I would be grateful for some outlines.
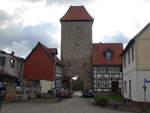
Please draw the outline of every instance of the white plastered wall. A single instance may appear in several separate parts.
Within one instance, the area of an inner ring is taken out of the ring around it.
[[[53,81],[44,80],[40,80],[41,92],[42,93],[48,93],[48,91],[54,89],[55,87],[55,82]]]
[[[144,77],[146,80],[150,80],[150,71],[137,71],[137,88],[138,86],[137,91],[137,101],[142,102],[144,102],[144,92],[143,88],[144,84]],[[150,83],[146,83],[146,88],[147,86],[146,93],[146,102],[150,102]]]
[[[133,72],[127,73],[129,74],[124,77],[124,81],[126,81],[126,93],[124,90],[124,98],[126,99],[130,99],[130,95],[129,86],[129,80],[131,80],[131,100],[136,101],[137,99],[137,94],[136,96],[137,88],[137,84],[136,79],[137,81],[136,75],[136,71],[131,71]]]

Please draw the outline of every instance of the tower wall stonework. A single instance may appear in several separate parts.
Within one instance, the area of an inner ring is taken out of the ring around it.
[[[93,21],[64,21],[62,22],[61,23],[61,59],[64,66],[64,75],[67,76],[73,77],[74,76],[79,76],[83,82],[84,84],[84,89],[88,89],[91,88],[92,83],[92,27]]]

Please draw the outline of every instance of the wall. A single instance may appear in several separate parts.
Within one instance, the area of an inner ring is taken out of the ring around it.
[[[54,89],[55,87],[55,82],[54,81],[40,80],[41,92],[42,93],[48,93],[48,91]]]
[[[137,101],[144,102],[144,92],[143,88],[144,84],[144,77],[146,80],[150,80],[150,71],[137,71],[137,88],[138,86],[137,93]],[[149,102],[150,102],[150,83],[146,83],[147,88],[146,93],[146,101]]]
[[[131,80],[131,100],[134,100],[134,102],[137,98],[136,94],[137,90],[137,84],[136,79],[137,81],[136,73],[136,69],[137,55],[136,44],[133,44],[128,50],[124,55],[124,56],[126,55],[126,65],[124,68],[124,59],[125,57],[123,57],[123,66],[122,64],[123,68],[123,85],[122,83],[123,87],[123,90],[122,90],[124,98],[129,99],[130,99],[129,86],[129,80]],[[131,50],[132,46],[134,49],[134,60],[132,60],[132,48]],[[128,51],[130,52],[130,65],[128,62]],[[126,87],[124,83],[126,80],[127,85],[126,83]],[[125,86],[126,88],[126,93],[125,90]]]
[[[86,88],[91,88],[91,84],[92,66],[91,58],[92,60],[92,22],[86,21],[78,22],[80,21],[76,21],[72,22],[61,22],[61,60],[65,67],[64,68],[64,75],[73,77],[74,76],[79,76],[83,80],[85,89]]]
[[[128,76],[128,72],[129,73],[136,70],[136,66],[137,58],[136,60],[137,57],[136,52],[137,54],[136,50],[137,52],[136,47],[136,46],[134,43],[124,55],[125,57],[126,55],[126,65],[124,68],[124,62],[123,63],[122,67],[123,65],[123,76]],[[132,61],[132,54],[131,50],[132,46],[134,49],[134,61]],[[128,62],[128,51],[130,51],[130,65]],[[123,61],[124,61],[124,57],[123,56]]]
[[[105,92],[108,93],[106,92],[111,93],[112,91],[112,81],[118,81],[119,85],[118,83],[118,91],[112,93],[120,92],[120,91],[122,84],[122,72],[120,72],[121,65],[115,65],[117,66],[111,65],[99,65],[95,66],[97,65],[93,66],[93,83],[94,81],[93,85],[94,85],[93,87],[95,92],[103,92],[101,93]]]
[[[25,60],[24,67],[24,78],[28,80],[48,80],[53,81],[54,79],[54,62],[51,57],[47,55],[44,51],[44,49],[40,46],[37,47],[37,48],[33,50],[32,54]]]
[[[124,97],[125,99],[129,99],[130,101],[130,97],[129,84],[129,80],[131,80],[131,100],[136,101],[137,99],[137,93],[136,95],[137,91],[138,86],[137,88],[137,82],[136,71],[131,71],[133,72],[128,73],[128,75],[124,76],[123,80],[124,90],[123,89],[124,93]],[[126,81],[126,87],[124,83],[124,82]],[[126,93],[125,90],[125,86],[126,88]]]
[[[144,90],[143,92],[144,78],[147,78],[145,79],[150,80],[150,61],[149,63],[150,53],[149,49],[150,47],[150,26],[148,26],[137,35],[135,39],[135,43],[133,44],[134,48],[135,55],[134,62],[131,62],[131,64],[127,64],[125,68],[123,66],[123,81],[127,81],[127,92],[124,92],[124,97],[128,99],[130,99],[129,96],[129,80],[131,80],[131,92],[132,90],[131,100],[139,102],[144,102]],[[146,101],[149,102],[150,102],[150,84],[146,84],[147,88],[146,97],[147,95]],[[128,62],[128,56],[127,54],[130,49],[131,51],[131,48],[129,48],[129,50],[125,53],[126,57],[126,62]],[[130,54],[131,56],[131,53]]]
[[[150,47],[150,36],[149,34],[149,39],[141,39],[137,40],[137,70],[150,70],[150,64],[149,60],[150,56],[150,49],[149,51]]]
[[[3,71],[13,76],[17,77],[21,77],[22,76],[23,66],[23,62],[22,62],[18,60],[14,57],[10,55],[6,54],[0,54],[0,56],[5,57],[6,57],[5,66],[4,67],[0,67],[2,70]],[[14,59],[15,61],[15,66],[13,67],[10,66],[10,59]],[[22,64],[22,68],[21,66]]]

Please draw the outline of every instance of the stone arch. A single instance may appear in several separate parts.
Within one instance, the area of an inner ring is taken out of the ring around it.
[[[80,76],[74,76],[76,77],[72,77],[71,84],[71,86],[72,90],[77,91],[82,91],[84,87],[83,81]],[[74,80],[74,78],[75,78],[75,79]]]

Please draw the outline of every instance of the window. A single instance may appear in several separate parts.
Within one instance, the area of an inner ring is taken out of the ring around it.
[[[134,61],[134,48],[133,45],[131,51],[132,49],[132,61]]]
[[[57,79],[59,80],[56,80],[56,88],[60,88],[61,86],[61,80]]]
[[[15,66],[15,60],[11,58],[10,61],[10,66],[14,68]]]
[[[4,57],[0,57],[0,66],[5,66],[5,62],[6,58]]]
[[[130,64],[130,48],[128,51],[128,64]]]
[[[112,54],[113,54],[112,50],[108,48],[104,53],[105,57],[107,60],[111,60],[112,58]]]
[[[106,58],[107,60],[111,60],[112,59],[112,55],[111,52],[106,52]]]

